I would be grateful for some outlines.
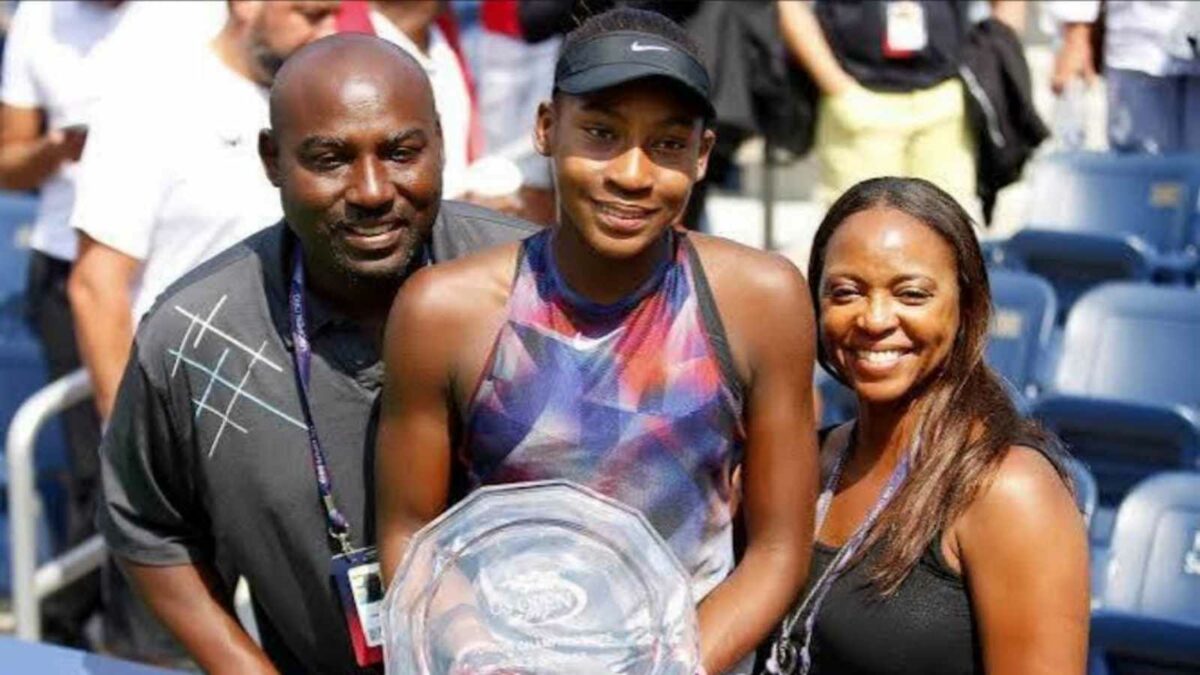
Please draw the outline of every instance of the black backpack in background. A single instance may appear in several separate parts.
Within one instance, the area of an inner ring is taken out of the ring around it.
[[[990,221],[999,190],[1019,179],[1025,164],[1039,144],[1049,136],[1049,131],[1034,109],[1030,73],[1019,37],[1010,27],[995,19],[987,19],[970,28],[963,48],[960,72],[966,94],[967,117],[975,137],[977,153],[977,193],[982,202],[985,222]]]
[[[685,24],[689,32],[702,48],[713,84],[712,99],[717,112],[718,143],[735,147],[751,135],[763,135],[773,147],[783,149],[796,158],[811,150],[814,136],[818,95],[815,85],[804,70],[790,57],[780,31],[777,6],[770,0],[746,0],[741,2],[720,2],[702,3],[698,11]]]

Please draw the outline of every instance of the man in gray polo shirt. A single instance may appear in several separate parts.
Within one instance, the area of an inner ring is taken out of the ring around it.
[[[386,314],[396,289],[415,267],[530,234],[533,226],[476,207],[441,201],[441,137],[429,83],[419,65],[397,48],[371,37],[342,35],[318,40],[290,58],[278,75],[271,96],[271,128],[260,137],[259,148],[270,180],[280,189],[285,221],[248,239],[191,272],[165,292],[141,324],[101,451],[105,502],[97,518],[102,533],[149,604],[206,671],[356,673],[372,658],[340,602],[330,568],[372,543],[374,411],[382,379],[380,346]],[[249,579],[263,644],[261,651],[241,629],[229,608],[233,581],[239,574]]]

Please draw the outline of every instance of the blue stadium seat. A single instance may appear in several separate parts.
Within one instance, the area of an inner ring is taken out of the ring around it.
[[[38,526],[38,549],[40,562],[46,560],[65,538],[66,475],[67,469],[65,440],[60,424],[52,423],[42,429],[38,439],[35,469],[37,483],[43,506]],[[0,439],[6,438],[10,422],[18,407],[30,396],[47,383],[46,371],[38,347],[26,330],[24,334],[11,332],[14,321],[0,313],[0,380],[5,383],[0,389]],[[9,567],[8,515],[6,502],[0,502],[0,597],[10,594],[11,573]],[[0,500],[7,482],[7,465],[0,449]]]
[[[8,514],[6,510],[0,513],[0,597],[10,598],[12,594],[12,576],[10,552],[10,523]],[[42,516],[37,523],[36,537],[39,565],[51,558],[55,549],[54,535],[51,531],[48,519]]]
[[[1168,472],[1141,482],[1121,504],[1113,534],[1100,609],[1093,614],[1088,675],[1122,675],[1200,672],[1200,472]]]
[[[1136,238],[1106,233],[1061,232],[1027,227],[1017,232],[1003,245],[1002,262],[1004,266],[1042,276],[1051,283],[1060,302],[1056,321],[1061,324],[1069,310],[1084,293],[1102,283],[1113,281],[1136,281],[1150,283],[1155,279],[1154,252]]]
[[[1004,244],[1000,255],[1005,265],[1042,274],[1055,286],[1064,313],[1085,290],[1104,281],[1155,279],[1167,281],[1185,280],[1194,273],[1200,236],[1197,230],[1197,194],[1200,190],[1200,156],[1183,154],[1170,156],[1139,155],[1135,156],[1085,152],[1056,154],[1042,159],[1034,168],[1027,227]]]
[[[1200,626],[1200,472],[1176,471],[1158,474],[1138,484],[1122,502],[1118,512],[1109,551],[1110,563],[1102,601],[1103,608],[1167,620],[1188,622]]]
[[[1049,352],[1053,334],[1057,303],[1053,288],[1043,279],[1033,274],[995,269],[989,269],[989,276],[994,312],[990,329],[986,358],[989,365],[1008,380],[1011,385],[1029,399],[1037,397],[1039,384],[1037,380],[1039,357]]]
[[[1136,284],[1117,283],[1103,286],[1086,295],[1073,310],[1065,328],[1061,355],[1053,384],[1055,392],[1168,406],[1183,406],[1200,412],[1200,309],[1195,291],[1180,287],[1160,287]]]
[[[1032,413],[1066,441],[1076,456],[1087,464],[1099,483],[1101,505],[1112,506],[1138,481],[1161,469],[1197,469],[1200,450],[1200,304],[1194,290],[1131,284],[1107,284],[1086,294],[1073,309],[1065,326],[1060,359],[1048,394],[1035,403]]]
[[[1186,409],[1131,402],[1090,398],[1085,396],[1049,395],[1034,404],[1032,414],[1066,443],[1073,454],[1088,467],[1097,480],[1102,508],[1095,514],[1097,539],[1102,542],[1106,537],[1112,509],[1135,484],[1154,473],[1166,470],[1200,468],[1200,417]]]
[[[22,316],[0,311],[0,381],[5,384],[0,389],[0,454],[13,416],[22,403],[49,382],[45,364],[40,345]],[[59,424],[50,424],[40,433],[37,454],[37,467],[39,474],[44,476],[64,471],[66,466],[65,442]],[[0,486],[6,481],[6,465],[0,461]]]
[[[450,5],[456,17],[458,23],[460,34],[466,34],[466,32],[477,26],[480,20],[480,16],[482,0],[458,0]]]
[[[119,659],[115,657],[78,649],[64,647],[44,642],[25,641],[12,636],[0,636],[0,661],[4,666],[4,673],[60,675],[179,675],[183,671],[152,665],[147,665]]]
[[[1093,612],[1090,625],[1090,641],[1087,675],[1195,675],[1200,672],[1200,626],[1176,621],[1169,621],[1102,609]]]
[[[1062,232],[1105,233],[1135,237],[1151,250],[1163,253],[1182,252],[1195,242],[1193,229],[1196,212],[1196,195],[1200,187],[1200,155],[1121,155],[1099,152],[1079,152],[1052,155],[1040,160],[1034,168],[1027,224],[1031,227]]]
[[[8,304],[23,294],[25,288],[28,263],[28,247],[27,242],[31,225],[36,215],[37,199],[25,193],[0,192],[0,305]]]

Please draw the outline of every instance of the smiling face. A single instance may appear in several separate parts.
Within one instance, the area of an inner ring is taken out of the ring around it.
[[[829,239],[819,289],[821,337],[828,358],[865,405],[885,405],[904,400],[945,364],[959,331],[959,287],[954,249],[930,227],[901,211],[884,206],[856,212],[844,220]]]
[[[442,162],[441,139],[429,85],[414,63],[401,68],[393,61],[376,68],[371,60],[356,61],[348,56],[346,62],[322,63],[305,72],[294,73],[296,82],[285,82],[273,101],[273,130],[263,141],[263,157],[273,182],[280,188],[285,218],[302,243],[308,265],[316,271],[336,270],[353,279],[395,281],[403,275],[431,232],[440,201]]]
[[[627,259],[646,251],[682,214],[694,185],[704,174],[715,135],[704,127],[698,107],[672,85],[650,78],[582,96],[561,95],[539,109],[536,136],[538,150],[553,158],[559,203],[559,219],[564,229],[570,228],[591,250],[606,258]]]

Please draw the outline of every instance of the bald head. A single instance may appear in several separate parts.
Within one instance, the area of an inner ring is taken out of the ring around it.
[[[349,280],[376,288],[388,301],[431,233],[440,202],[443,161],[441,132],[430,84],[421,66],[401,49],[378,38],[361,35],[336,35],[312,42],[287,60],[274,81],[270,99],[271,128],[259,135],[259,152],[270,180],[279,188],[285,220],[300,240],[309,272],[325,280],[327,289]]]
[[[317,40],[300,49],[288,58],[276,76],[270,91],[270,124],[276,135],[288,133],[293,122],[306,110],[311,111],[312,107],[328,108],[360,105],[364,99],[402,98],[412,113],[430,118],[436,126],[438,119],[431,85],[421,65],[400,47],[373,36],[358,34],[339,34]]]

